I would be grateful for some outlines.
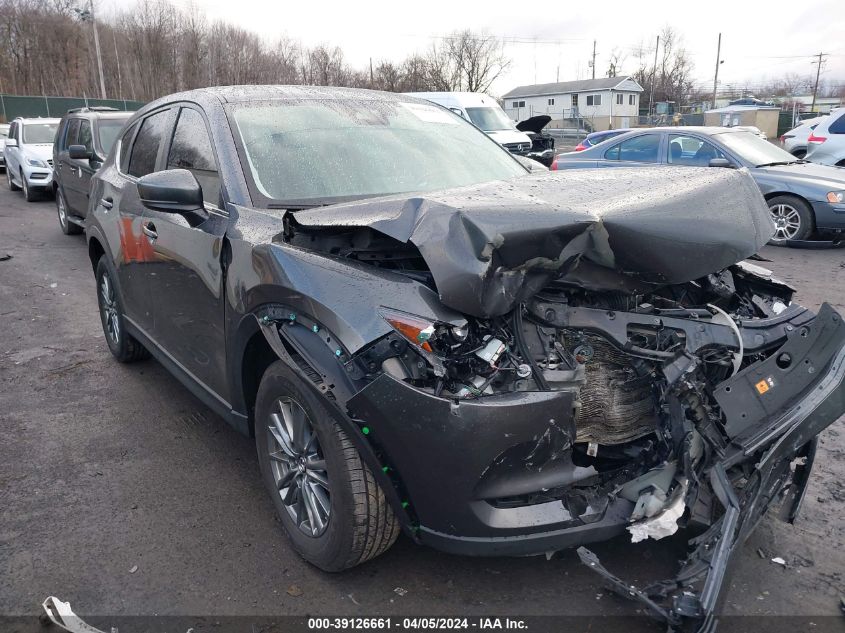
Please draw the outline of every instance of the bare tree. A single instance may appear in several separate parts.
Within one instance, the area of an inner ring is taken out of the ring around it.
[[[510,64],[510,61],[504,54],[502,41],[491,35],[474,33],[469,30],[455,32],[445,38],[443,45],[451,70],[451,89],[473,92],[486,92],[492,84]]]
[[[692,72],[693,64],[684,46],[682,37],[676,33],[672,27],[666,25],[660,35],[660,44],[656,68],[653,65],[653,49],[649,52],[641,46],[637,54],[638,68],[632,76],[645,89],[644,94],[650,94],[653,83],[655,101],[673,101],[679,105],[688,103],[693,86]]]
[[[401,62],[381,60],[374,69],[371,83],[369,70],[350,68],[340,47],[325,45],[307,48],[285,37],[269,44],[253,32],[222,22],[211,23],[199,10],[178,8],[165,0],[141,0],[130,10],[117,13],[111,20],[98,16],[106,91],[113,97],[150,100],[169,93],[210,85],[257,84],[307,84],[380,88],[388,91],[486,90],[510,63],[503,55],[501,42],[492,36],[465,31],[454,34],[424,54],[413,54]],[[81,19],[88,0],[0,0],[0,36],[5,45],[0,61],[0,92],[18,94],[86,96],[99,94],[99,79],[91,23]]]

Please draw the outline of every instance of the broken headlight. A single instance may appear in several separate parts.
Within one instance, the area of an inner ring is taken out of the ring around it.
[[[443,323],[424,317],[389,308],[382,307],[379,312],[392,328],[406,340],[427,360],[434,370],[435,375],[442,376],[444,372],[442,358],[454,345],[463,343],[469,337],[470,331],[467,323],[457,324]]]

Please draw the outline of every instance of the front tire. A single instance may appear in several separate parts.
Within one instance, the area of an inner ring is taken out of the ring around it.
[[[305,560],[326,571],[335,572],[355,566],[381,554],[395,542],[401,528],[384,494],[353,444],[316,393],[285,362],[277,361],[266,370],[258,390],[255,412],[255,437],[261,474],[286,533],[294,548]]]
[[[121,302],[115,280],[115,276],[104,255],[98,262],[96,270],[97,293],[99,310],[106,341],[112,354],[119,362],[126,363],[144,359],[149,357],[149,352],[133,337],[126,331]]]
[[[37,200],[38,196],[35,190],[29,185],[23,172],[21,170],[20,175],[24,197],[27,202],[33,202]]]
[[[771,198],[768,202],[770,212],[776,227],[775,235],[770,239],[770,244],[778,246],[786,246],[788,240],[806,240],[813,234],[815,226],[814,215],[808,204],[800,198],[788,195],[782,195]]]
[[[57,212],[62,232],[66,235],[72,235],[81,233],[82,229],[76,224],[72,222],[68,219],[68,213],[64,195],[60,186],[56,190],[55,197]]]
[[[13,182],[11,170],[7,166],[6,170],[6,174],[9,190],[14,192],[20,190],[20,187]]]

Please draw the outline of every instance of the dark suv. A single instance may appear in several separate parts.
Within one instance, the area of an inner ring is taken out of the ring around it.
[[[92,175],[100,168],[114,145],[125,123],[134,113],[107,107],[84,107],[70,110],[61,120],[53,147],[53,186],[60,225],[65,234],[80,233],[88,210],[89,199],[88,194]]]
[[[689,525],[697,535],[678,577],[640,592],[615,577],[612,584],[672,625],[711,623],[728,561],[768,508],[783,500],[794,518],[807,483],[818,434],[845,411],[845,324],[827,303],[815,314],[791,301],[793,289],[748,261],[775,232],[767,207],[747,170],[672,168],[531,173],[491,138],[452,112],[415,97],[353,89],[272,86],[208,88],[169,96],[147,105],[129,121],[117,147],[92,179],[92,206],[85,225],[104,332],[113,356],[125,363],[151,354],[215,411],[254,441],[264,483],[293,547],[317,567],[335,572],[363,562],[388,549],[402,528],[411,539],[451,552],[478,555],[538,555],[630,532],[632,540],[659,539]],[[590,568],[610,578],[591,551],[578,550]]]

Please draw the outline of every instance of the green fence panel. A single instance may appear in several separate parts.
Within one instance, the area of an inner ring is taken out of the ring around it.
[[[61,117],[70,109],[91,106],[101,106],[112,107],[117,109],[134,111],[146,104],[140,101],[109,99],[95,99],[80,97],[30,96],[0,94],[0,120],[7,123],[17,117]]]

